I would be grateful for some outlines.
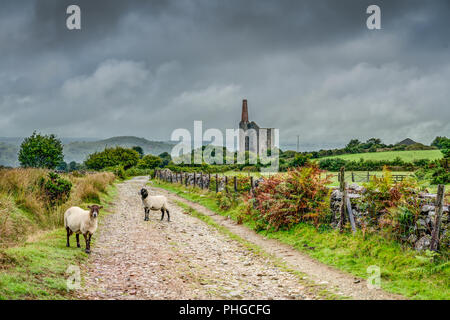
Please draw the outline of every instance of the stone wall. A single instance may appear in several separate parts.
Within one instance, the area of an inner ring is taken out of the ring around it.
[[[435,194],[419,193],[419,197],[421,205],[421,211],[413,231],[405,241],[418,250],[423,250],[429,248],[430,244],[431,236],[435,221],[435,208],[434,203],[436,196]],[[175,173],[168,169],[155,171],[155,175],[163,181],[174,183],[181,183],[187,186],[197,186],[201,188],[215,190],[216,174],[186,173]],[[368,216],[368,211],[361,209],[361,198],[366,188],[353,184],[347,190],[347,194],[350,200],[355,221],[356,227],[360,229],[364,221]],[[330,206],[332,213],[332,226],[339,229],[340,215],[340,208],[342,201],[342,193],[335,187],[331,193]],[[440,236],[442,245],[449,245],[446,239],[450,233],[449,208],[445,205],[442,220]],[[226,177],[222,175],[218,175],[218,191],[221,192],[225,190]],[[253,179],[253,187],[255,188],[265,179],[262,177]],[[232,181],[232,176],[228,178],[228,190],[233,192]],[[344,222],[348,223],[348,214],[346,213]]]
[[[412,230],[410,235],[404,240],[416,249],[421,250],[428,249],[430,245],[432,229],[434,229],[435,219],[435,207],[434,203],[436,198],[436,194],[419,193],[418,196],[421,207],[421,211],[413,230]],[[365,190],[363,187],[353,184],[346,190],[352,207],[352,212],[354,216],[357,228],[361,228],[362,223],[369,214],[366,210],[361,209],[361,197]],[[332,212],[332,223],[334,227],[339,227],[340,215],[340,207],[342,203],[342,192],[336,188],[331,193],[330,205]],[[449,245],[447,239],[450,232],[449,210],[449,206],[444,206],[441,224],[440,241],[442,245]],[[346,212],[346,220],[348,220],[348,215]]]

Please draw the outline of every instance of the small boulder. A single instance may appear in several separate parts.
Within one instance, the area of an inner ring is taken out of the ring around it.
[[[428,205],[424,205],[423,207],[422,205],[421,212],[425,213],[430,211],[433,210],[434,210],[434,206]]]
[[[431,237],[428,235],[426,235],[422,237],[415,243],[415,249],[419,251],[421,251],[426,250],[430,248],[431,241]]]

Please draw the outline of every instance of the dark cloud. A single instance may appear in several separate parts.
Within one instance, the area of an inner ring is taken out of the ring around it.
[[[280,128],[282,143],[293,141],[298,133],[304,141],[313,143],[340,142],[355,137],[361,138],[380,137],[389,142],[395,142],[407,136],[428,143],[434,136],[450,134],[448,102],[450,95],[446,87],[450,76],[449,25],[450,5],[449,1],[375,1],[382,9],[382,30],[370,31],[365,27],[366,9],[374,1],[311,1],[164,0],[156,1],[45,1],[2,1],[0,5],[0,113],[0,136],[28,135],[35,129],[64,136],[101,137],[126,134],[168,140],[173,129],[181,127],[191,129],[194,120],[204,120],[204,127],[233,128],[239,119],[241,98],[249,98],[250,117],[261,125]],[[77,3],[82,9],[82,31],[68,31],[65,26],[67,5]]]

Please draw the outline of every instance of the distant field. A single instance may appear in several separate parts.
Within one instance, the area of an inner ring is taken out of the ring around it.
[[[393,160],[397,157],[400,157],[403,161],[407,162],[411,162],[414,160],[425,159],[434,160],[442,158],[443,156],[440,150],[419,150],[415,151],[396,151],[380,152],[370,153],[348,154],[321,158],[318,160],[333,158],[340,158],[346,160],[354,161],[358,161],[362,158],[365,160]]]

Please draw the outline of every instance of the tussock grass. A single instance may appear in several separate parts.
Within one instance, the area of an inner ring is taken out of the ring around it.
[[[84,176],[63,175],[64,179],[69,179],[73,185],[70,197],[67,202],[60,206],[54,207],[46,206],[37,183],[41,177],[46,177],[49,171],[37,169],[12,169],[10,170],[0,170],[0,300],[7,299],[71,299],[75,298],[73,291],[68,291],[66,281],[69,276],[66,272],[67,268],[72,265],[77,266],[84,262],[87,257],[83,250],[73,245],[67,249],[65,245],[66,232],[63,226],[63,215],[66,209],[73,205],[84,207],[94,199],[105,208],[100,216],[100,220],[107,214],[109,205],[116,192],[114,185],[115,178],[114,174],[106,172],[92,174]]]
[[[31,234],[39,230],[51,230],[63,225],[63,217],[64,213],[69,207],[86,203],[99,203],[101,195],[115,180],[115,175],[108,172],[95,173],[84,176],[76,176],[68,174],[62,175],[65,179],[70,180],[73,185],[71,193],[68,201],[61,205],[51,206],[49,205],[41,188],[39,182],[43,178],[47,178],[49,170],[40,169],[20,169],[4,169],[0,170],[0,246],[8,246],[22,242]]]

